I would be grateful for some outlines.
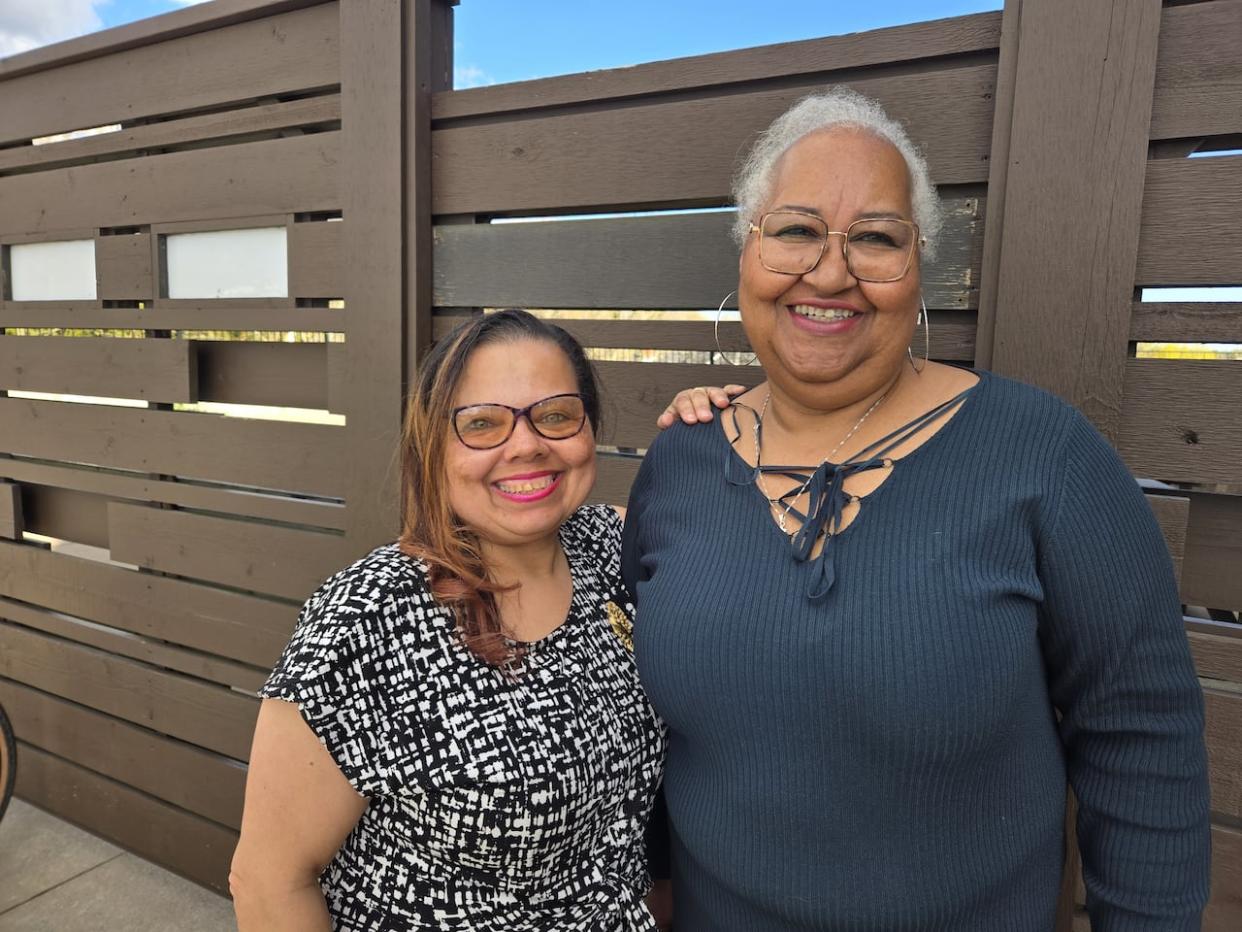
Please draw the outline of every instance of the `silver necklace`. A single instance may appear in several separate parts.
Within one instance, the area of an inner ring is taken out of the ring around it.
[[[815,469],[785,505],[780,498],[772,498],[765,483],[761,467],[762,460],[760,423],[768,408],[771,396],[770,391],[766,395],[760,412],[755,421],[753,432],[755,441],[756,475],[760,490],[775,515],[779,529],[788,536],[792,534],[788,527],[787,520],[794,505],[801,496],[806,493],[815,474]],[[845,435],[821,461],[820,466],[831,461],[868,418],[888,396],[891,386],[868,408]]]

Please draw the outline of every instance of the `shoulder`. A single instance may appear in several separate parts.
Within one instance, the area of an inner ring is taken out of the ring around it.
[[[412,613],[416,616],[435,609],[435,603],[428,586],[425,569],[421,562],[403,553],[395,543],[376,549],[338,572],[325,581],[306,602],[299,618],[294,640],[305,644],[342,645],[347,641],[362,641],[380,638],[407,622]]]
[[[616,509],[606,504],[589,504],[579,507],[565,522],[561,528],[561,538],[564,545],[579,551],[585,550],[593,552],[619,545],[623,524],[623,519]]]

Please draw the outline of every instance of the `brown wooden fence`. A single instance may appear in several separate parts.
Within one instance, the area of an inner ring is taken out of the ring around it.
[[[1242,157],[1186,158],[1192,152],[1237,148],[1242,137],[1242,5],[1232,0],[1008,0],[1004,12],[511,85],[450,92],[451,9],[447,0],[223,0],[0,62],[0,329],[0,388],[20,393],[0,402],[0,695],[21,738],[20,795],[220,890],[236,833],[256,689],[287,636],[299,601],[332,569],[394,534],[393,448],[402,388],[419,354],[460,315],[503,305],[553,310],[597,354],[609,404],[597,497],[622,500],[660,408],[680,386],[756,379],[756,370],[711,363],[711,323],[680,312],[714,308],[736,284],[736,254],[726,232],[729,176],[752,134],[805,92],[840,81],[880,99],[923,147],[950,214],[940,258],[923,272],[935,358],[982,365],[1050,388],[1084,408],[1140,477],[1168,485],[1150,498],[1179,565],[1190,640],[1208,696],[1215,844],[1212,931],[1242,926],[1242,487],[1242,361],[1139,359],[1134,346],[1147,341],[1242,342],[1242,304],[1138,302],[1142,287],[1242,284]],[[287,297],[194,299],[170,297],[168,239],[181,233],[255,228],[286,230]],[[93,299],[16,301],[15,245],[93,239],[97,293]],[[270,405],[344,414],[315,423],[254,420],[189,409],[206,403]],[[112,123],[118,132],[35,147],[35,137]],[[334,334],[297,343],[223,339],[224,332]],[[25,397],[32,392],[137,399],[143,408]],[[645,361],[682,350],[700,353],[701,362]],[[726,348],[743,348],[739,326],[722,327]]]

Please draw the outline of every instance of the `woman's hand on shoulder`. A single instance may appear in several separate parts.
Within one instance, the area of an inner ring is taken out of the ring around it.
[[[679,417],[685,424],[708,423],[714,419],[714,408],[724,409],[730,406],[732,397],[741,394],[747,390],[745,386],[737,384],[730,384],[722,387],[712,386],[699,386],[680,391],[657,419],[657,426],[661,429],[665,429],[673,425]]]

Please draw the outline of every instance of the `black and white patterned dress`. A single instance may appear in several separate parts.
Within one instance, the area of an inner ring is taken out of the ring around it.
[[[292,639],[260,694],[296,703],[351,784],[370,801],[360,820],[320,879],[336,930],[400,932],[429,929],[480,932],[633,932],[655,928],[641,900],[649,886],[642,838],[665,758],[665,730],[641,691],[629,645],[628,621],[633,612],[619,581],[621,520],[611,508],[586,505],[571,516],[559,533],[575,585],[565,624],[529,648],[517,677],[509,677],[474,657],[456,640],[453,616],[430,597],[423,566],[391,545],[382,547],[327,581],[306,603]]]

